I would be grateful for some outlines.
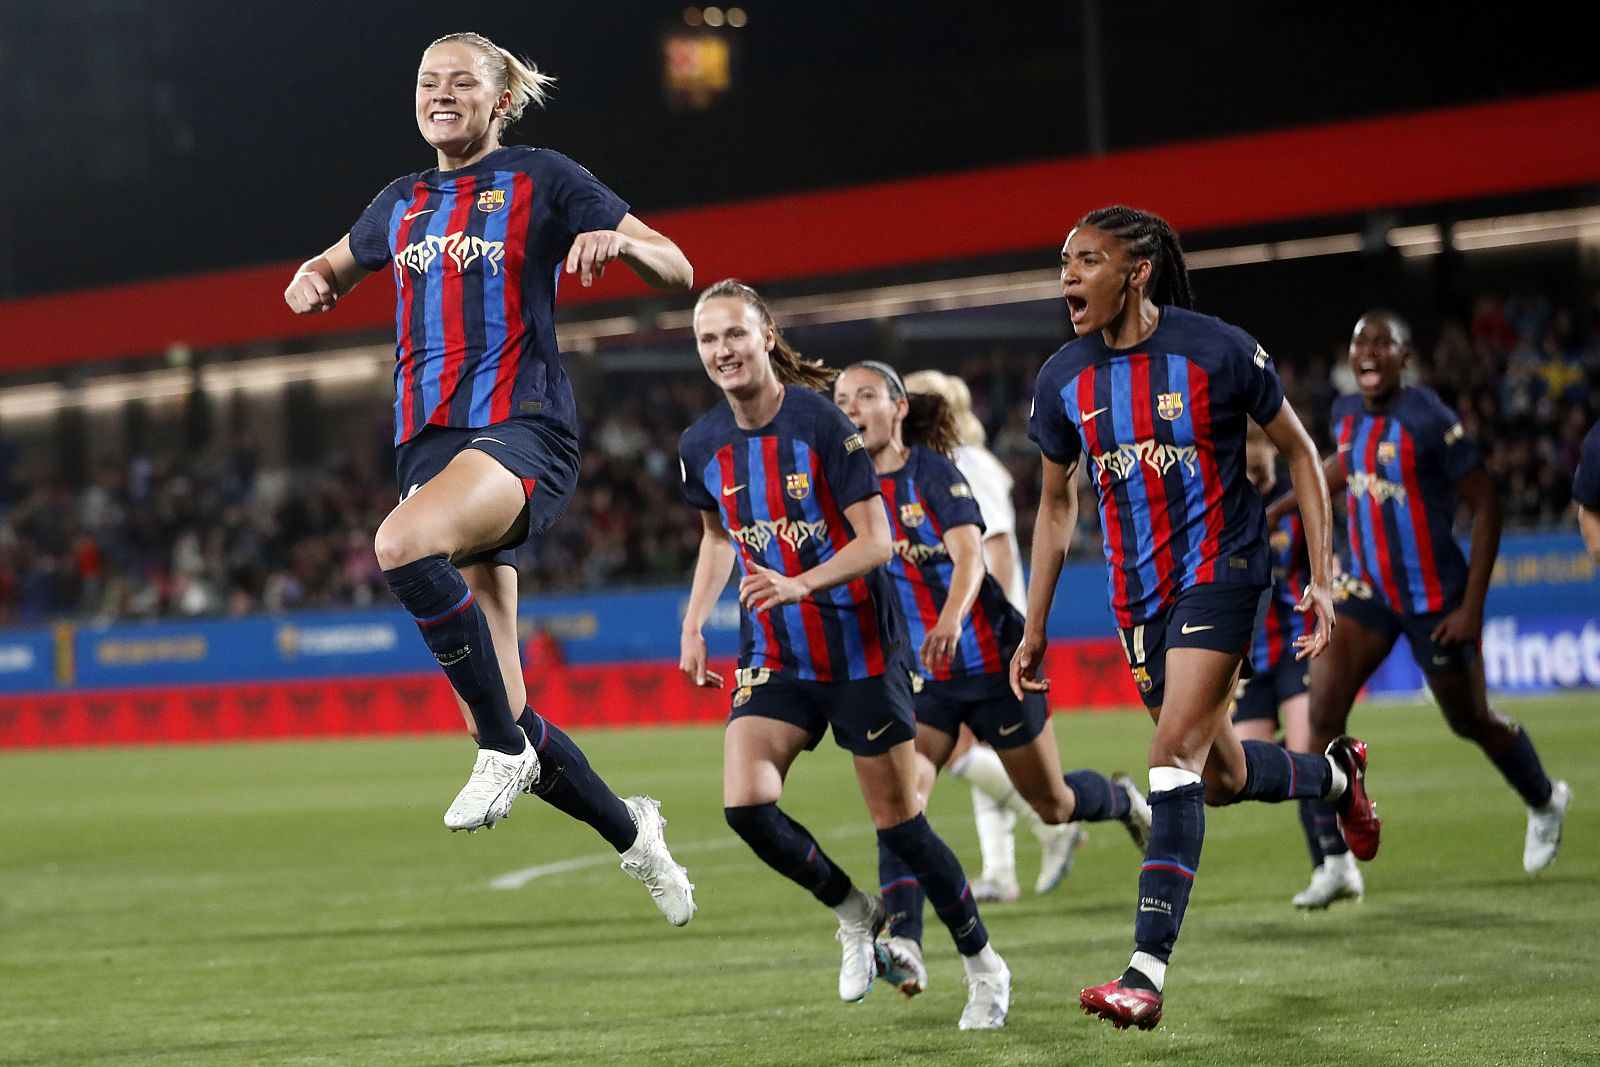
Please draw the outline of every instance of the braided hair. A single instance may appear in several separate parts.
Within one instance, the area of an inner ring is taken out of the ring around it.
[[[818,360],[805,358],[789,344],[778,327],[766,303],[753,288],[732,277],[718,282],[702,292],[696,302],[694,316],[697,320],[700,309],[709,299],[730,298],[742,300],[757,313],[763,327],[773,330],[775,344],[769,355],[775,375],[784,385],[798,385],[816,390],[827,390],[837,375],[838,371]]]
[[[1084,216],[1074,227],[1092,226],[1126,242],[1131,257],[1151,260],[1153,272],[1148,291],[1153,304],[1172,305],[1191,310],[1195,304],[1183,251],[1176,233],[1165,220],[1151,213],[1120,205],[1097,209]]]

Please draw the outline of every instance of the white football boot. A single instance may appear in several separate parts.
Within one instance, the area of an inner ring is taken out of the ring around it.
[[[687,924],[696,912],[696,905],[693,896],[694,885],[689,881],[686,869],[675,862],[666,845],[662,829],[667,821],[661,815],[659,801],[645,796],[636,796],[624,799],[638,830],[635,842],[621,857],[621,869],[646,886],[657,907],[672,925],[681,927]]]
[[[1550,865],[1556,857],[1562,838],[1564,816],[1571,802],[1571,791],[1566,781],[1556,781],[1550,799],[1543,808],[1529,808],[1523,863],[1526,873],[1537,873]]]
[[[974,899],[980,903],[1015,902],[1020,898],[1020,889],[1014,869],[996,868],[992,869],[986,867],[977,879],[973,880],[970,885]]]
[[[1152,815],[1150,807],[1143,793],[1128,774],[1121,773],[1111,775],[1110,780],[1114,787],[1121,789],[1129,799],[1130,811],[1122,820],[1136,846],[1142,853],[1147,851],[1151,829]]]
[[[852,922],[841,920],[836,935],[842,946],[842,956],[839,977],[839,997],[845,1002],[860,1002],[870,990],[878,971],[876,940],[886,923],[886,913],[881,900],[873,898],[871,911],[864,922]]]
[[[1041,868],[1035,884],[1035,894],[1048,893],[1070,874],[1074,864],[1076,852],[1086,840],[1087,833],[1079,823],[1070,822],[1054,826],[1043,824],[1034,830],[1041,847]]]
[[[525,746],[521,754],[509,755],[490,749],[480,749],[469,779],[445,813],[443,822],[451,832],[462,830],[474,832],[481,827],[492,827],[500,820],[507,817],[517,796],[539,779],[540,762],[533,744],[523,735]]]
[[[1294,907],[1311,910],[1324,909],[1340,899],[1360,899],[1364,893],[1364,882],[1353,853],[1347,852],[1325,857],[1322,863],[1314,870],[1311,881],[1307,888],[1293,897]]]
[[[998,1029],[1004,1027],[1008,1013],[1011,991],[1011,974],[1002,962],[999,970],[967,973],[968,998],[959,1021],[959,1029],[964,1031],[979,1029]]]
[[[906,937],[891,937],[881,940],[876,944],[878,976],[897,987],[907,999],[927,990],[927,973],[923,963],[921,946],[915,941]]]

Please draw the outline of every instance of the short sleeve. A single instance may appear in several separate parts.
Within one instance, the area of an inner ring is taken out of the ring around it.
[[[1441,471],[1450,482],[1457,482],[1482,464],[1482,454],[1475,441],[1468,436],[1457,414],[1435,395],[1430,394],[1430,446],[1438,449]]]
[[[1271,358],[1262,345],[1247,333],[1238,331],[1242,346],[1243,360],[1240,364],[1242,379],[1241,401],[1243,410],[1259,425],[1264,427],[1279,415],[1284,399],[1283,387]]]
[[[842,510],[860,501],[881,494],[878,480],[860,434],[839,409],[830,403],[817,419],[816,440],[821,466],[835,501]]]
[[[1581,456],[1574,480],[1572,495],[1583,507],[1593,510],[1600,509],[1600,422],[1588,432],[1583,442]]]
[[[701,511],[720,511],[717,502],[701,479],[703,464],[685,434],[684,438],[680,439],[679,454],[682,498],[690,505]]]
[[[1029,422],[1028,437],[1036,443],[1047,458],[1060,465],[1067,466],[1075,462],[1082,453],[1082,441],[1077,428],[1068,418],[1061,394],[1063,386],[1051,365],[1056,362],[1054,358],[1041,369]]]
[[[940,529],[946,531],[963,525],[976,525],[981,534],[985,528],[982,513],[970,484],[955,465],[941,456],[935,460],[925,457],[917,484]]]
[[[376,271],[387,265],[392,260],[389,231],[394,208],[399,202],[413,178],[409,176],[396,180],[380,192],[357,219],[350,231],[350,243],[353,256],[359,266],[368,271]]]
[[[1015,511],[1007,484],[1008,480],[996,459],[974,449],[964,449],[961,454],[966,460],[965,464],[958,462],[958,468],[964,476],[981,513],[986,535],[990,537],[1014,533],[1016,528]]]
[[[573,235],[596,230],[615,229],[629,211],[629,205],[584,167],[562,154],[546,149],[541,149],[543,175],[546,182],[548,199],[568,233]]]

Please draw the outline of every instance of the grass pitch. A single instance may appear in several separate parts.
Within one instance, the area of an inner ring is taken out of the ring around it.
[[[1383,854],[1366,868],[1367,900],[1304,916],[1288,904],[1309,874],[1293,808],[1252,805],[1210,811],[1202,866],[1168,982],[1167,1020],[1154,1033],[1118,1032],[1079,1013],[1077,989],[1118,974],[1130,950],[1137,858],[1120,826],[1095,827],[1071,877],[1053,894],[983,909],[994,940],[1016,977],[1011,1022],[1000,1033],[960,1033],[961,966],[941,926],[928,914],[929,992],[909,1003],[882,987],[857,1006],[837,1002],[835,920],[809,897],[759,864],[721,821],[719,729],[584,734],[581,742],[618,791],[656,794],[670,820],[667,839],[698,885],[699,915],[685,930],[670,928],[592,832],[527,797],[494,833],[449,836],[439,818],[470,767],[471,751],[460,738],[0,754],[0,1064],[1062,1064],[1559,1064],[1600,1062],[1600,837],[1592,811],[1600,811],[1600,697],[1507,703],[1529,728],[1552,774],[1570,781],[1577,796],[1558,863],[1538,879],[1520,870],[1525,810],[1477,750],[1451,737],[1432,706],[1363,706],[1353,724],[1373,745],[1372,787],[1386,821]],[[829,742],[796,764],[785,805],[862,884],[875,884],[873,835],[844,754]],[[1150,726],[1134,713],[1057,717],[1065,766],[1141,769]],[[965,785],[941,782],[930,816],[974,874],[978,859]],[[1018,873],[1030,883],[1038,850],[1023,834]]]

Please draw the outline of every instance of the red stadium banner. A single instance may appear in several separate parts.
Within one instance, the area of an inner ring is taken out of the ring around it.
[[[644,212],[648,222],[679,241],[704,281],[735,275],[755,284],[1035,250],[1048,265],[1074,217],[1092,208],[1119,201],[1159,212],[1181,230],[1202,231],[1600,183],[1600,151],[1595,150],[1595,130],[1600,127],[1600,91],[1586,91],[1113,153],[1097,159],[1055,160],[674,211]],[[159,353],[178,343],[199,348],[393,327],[394,304],[390,283],[376,277],[343,299],[334,315],[292,316],[280,296],[297,264],[280,264],[0,303],[0,369],[24,370]],[[560,299],[567,304],[634,298],[648,291],[629,271],[614,271],[592,290],[568,283]]]
[[[443,675],[422,675],[53,693],[0,698],[0,750],[97,745],[136,745],[457,733],[465,728]],[[728,693],[691,687],[672,663],[548,668],[528,677],[529,704],[564,728],[590,729],[712,724],[726,719]],[[1137,703],[1137,695],[1116,640],[1058,641],[1051,646],[1047,673],[1052,679],[1051,702],[1058,712],[1125,707]],[[731,678],[733,663],[718,663],[712,668]]]

